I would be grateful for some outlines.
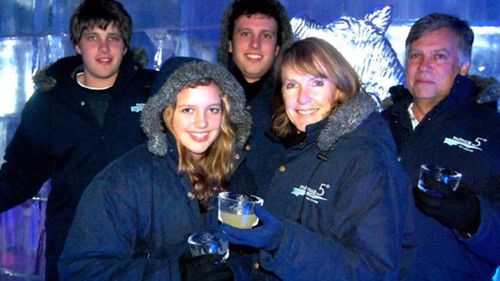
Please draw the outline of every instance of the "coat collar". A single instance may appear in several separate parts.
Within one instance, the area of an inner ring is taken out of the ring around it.
[[[36,73],[33,78],[37,90],[44,92],[49,91],[54,88],[58,84],[74,84],[76,73],[83,70],[83,62],[80,55],[76,55],[62,58]],[[134,48],[124,56],[123,60],[120,66],[119,79],[115,84],[118,83],[127,84],[130,77],[120,77],[124,75],[124,69],[141,69],[147,64],[147,55],[144,49],[138,48]]]
[[[353,131],[371,114],[377,111],[377,104],[367,93],[358,93],[357,95],[335,109],[328,118],[326,123],[319,135],[317,144],[319,149],[322,151],[330,151],[336,142],[343,136]]]
[[[493,102],[500,98],[500,85],[499,81],[492,77],[487,78],[474,75],[470,75],[469,78],[476,84],[479,89],[479,92],[477,96],[477,103],[486,103]]]

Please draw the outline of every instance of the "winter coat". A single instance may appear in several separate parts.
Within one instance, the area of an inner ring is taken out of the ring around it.
[[[258,262],[254,266],[256,279],[271,280],[277,279],[288,280],[397,280],[400,274],[404,241],[411,238],[411,228],[407,223],[408,180],[396,159],[395,148],[389,129],[376,110],[374,101],[365,94],[360,94],[339,107],[325,120],[307,127],[304,141],[283,151],[281,162],[276,168],[268,190],[263,193],[265,207],[283,223],[282,239],[278,249],[272,254],[261,249]]]
[[[259,81],[262,85],[258,94],[249,101],[247,100],[246,108],[252,116],[252,122],[253,124],[250,137],[245,147],[247,152],[246,165],[254,177],[254,179],[260,189],[266,189],[272,174],[271,172],[273,168],[269,164],[275,162],[270,158],[277,155],[273,153],[279,150],[281,145],[279,142],[269,141],[268,133],[271,129],[272,117],[272,97],[274,89],[272,73],[268,73],[260,79],[264,81]],[[234,63],[231,63],[229,69],[231,72],[242,85],[246,84],[243,76]],[[264,159],[264,152],[268,155]]]
[[[259,82],[261,86],[258,93],[250,93],[246,92],[247,102],[247,110],[249,110],[252,116],[253,124],[250,138],[245,148],[248,152],[247,157],[247,165],[254,175],[254,178],[260,188],[265,188],[265,184],[269,182],[269,174],[267,165],[270,161],[263,161],[259,158],[263,151],[271,153],[279,148],[276,143],[268,141],[266,134],[271,125],[272,109],[272,102],[271,98],[274,90],[274,81],[271,68],[261,79]],[[236,20],[233,15],[235,7],[238,1],[233,1],[224,12],[221,23],[219,42],[217,52],[217,58],[218,62],[227,67],[242,85],[246,84],[245,79],[240,71],[232,59],[232,54],[228,52],[229,44],[232,39],[232,33],[230,29],[231,24]],[[277,12],[278,35],[278,44],[282,49],[293,42],[293,34],[289,18],[285,9],[279,1],[275,0],[266,0],[265,2],[274,7]],[[249,98],[252,95],[256,96]],[[262,173],[263,169],[266,172]]]
[[[410,177],[413,186],[417,186],[420,164],[429,163],[454,169],[462,173],[462,180],[478,195],[480,202],[480,225],[477,233],[468,239],[442,225],[434,219],[418,211],[415,220],[418,247],[412,277],[407,280],[491,280],[496,268],[500,261],[500,241],[498,232],[500,228],[500,146],[498,141],[500,137],[500,114],[486,105],[477,103],[476,99],[483,101],[494,100],[500,96],[499,86],[498,82],[487,84],[478,97],[476,84],[468,78],[458,75],[449,95],[427,113],[418,126],[413,131],[408,111],[412,98],[408,91],[401,86],[391,90],[400,97],[396,103],[383,112],[384,117],[388,120],[398,148],[398,157]]]
[[[77,205],[84,190],[96,174],[110,162],[144,141],[145,137],[140,127],[140,111],[149,96],[149,90],[155,76],[155,71],[143,70],[138,57],[143,54],[129,52],[121,63],[119,74],[111,93],[112,98],[107,109],[104,124],[102,128],[84,99],[81,87],[76,83],[75,74],[83,71],[81,56],[63,58],[35,76],[34,80],[38,89],[27,102],[22,113],[21,121],[5,153],[5,162],[0,169],[0,212],[7,210],[35,196],[44,182],[50,179],[51,189],[48,198],[46,220],[46,250],[48,279],[56,278],[56,262],[62,250]]]
[[[174,138],[169,135],[169,150],[165,156],[159,157],[149,152],[146,144],[136,148],[114,162],[96,177],[83,196],[59,263],[61,280],[180,280],[180,276],[178,258],[188,250],[187,239],[189,235],[202,230],[213,230],[218,227],[216,199],[211,201],[212,208],[206,213],[201,214],[198,202],[191,199],[192,185],[186,175],[177,173],[178,157]],[[250,187],[243,172],[238,170],[237,176],[231,180],[230,190],[240,191],[236,187]]]
[[[239,168],[230,179],[229,190],[254,194],[252,178],[242,164],[244,158],[241,152],[250,132],[251,124],[250,114],[245,110],[245,101],[242,88],[225,68],[194,59],[172,58],[165,62],[158,76],[161,81],[156,81],[158,92],[147,101],[141,116],[141,124],[148,138],[147,143],[136,148],[114,162],[95,178],[84,195],[78,208],[75,220],[69,234],[59,265],[61,279],[69,280],[180,280],[178,257],[187,251],[187,239],[189,235],[202,230],[212,230],[218,227],[216,201],[212,196],[209,210],[202,214],[197,200],[193,200],[193,187],[187,175],[178,171],[179,156],[175,138],[165,127],[162,117],[164,109],[175,102],[177,95],[189,82],[204,78],[212,78],[231,103],[228,118],[235,129],[236,146],[238,150],[234,154],[234,166]]]

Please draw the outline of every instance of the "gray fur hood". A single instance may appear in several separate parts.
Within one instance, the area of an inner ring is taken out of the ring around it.
[[[148,139],[147,145],[150,152],[159,156],[164,156],[168,150],[168,145],[165,133],[166,128],[164,124],[162,115],[165,108],[175,103],[178,92],[186,85],[192,81],[203,78],[209,78],[215,81],[223,95],[227,95],[231,104],[229,118],[235,130],[236,136],[237,147],[242,148],[249,136],[251,128],[251,118],[250,114],[245,107],[245,96],[242,88],[233,76],[222,65],[214,64],[205,61],[197,60],[184,60],[180,63],[173,58],[165,62],[166,65],[177,62],[178,67],[174,71],[165,67],[172,74],[165,75],[161,75],[161,69],[159,76],[165,81],[156,81],[155,84],[159,82],[161,86],[157,92],[147,101],[141,114],[141,125]]]
[[[487,77],[489,78],[482,77],[475,75],[469,75],[468,77],[477,85],[479,89],[479,93],[477,97],[477,103],[488,103],[493,102],[500,98],[500,85],[499,81],[492,77]]]
[[[326,124],[320,133],[317,143],[318,147],[321,151],[330,151],[336,142],[343,136],[353,131],[371,114],[378,110],[377,103],[366,93],[361,92],[334,110],[327,120]]]
[[[80,55],[75,55],[77,56],[64,57],[42,69],[36,72],[33,78],[35,89],[44,92],[49,91],[55,87],[57,83],[73,83],[76,73],[83,71],[83,62]],[[132,48],[124,58],[123,65],[127,60],[134,64],[136,68],[140,69],[144,68],[148,61],[148,57],[146,51],[141,48]]]
[[[229,46],[229,42],[232,36],[229,31],[229,27],[230,19],[233,13],[233,8],[236,3],[242,0],[235,0],[228,6],[223,15],[221,25],[219,42],[217,52],[217,58],[218,62],[226,66],[230,65],[229,64],[230,55],[228,51]],[[293,42],[293,34],[289,18],[287,14],[285,9],[279,1],[275,0],[266,0],[270,5],[275,6],[277,10],[279,15],[278,24],[280,26],[281,32],[280,36],[281,38],[281,42],[280,47],[288,45]],[[252,1],[257,1],[255,0],[249,0]]]

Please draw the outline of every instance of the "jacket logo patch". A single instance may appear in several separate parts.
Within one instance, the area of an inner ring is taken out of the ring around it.
[[[143,103],[138,103],[134,106],[131,106],[130,108],[131,112],[141,112],[143,109],[145,104]]]
[[[318,205],[319,201],[326,201],[328,200],[322,196],[325,194],[325,190],[330,188],[330,186],[331,185],[322,183],[317,189],[313,189],[308,187],[304,185],[300,185],[299,187],[294,187],[291,193],[292,194],[298,197],[299,196],[306,196],[306,199]]]
[[[483,151],[482,147],[481,149],[480,147],[483,142],[487,142],[487,139],[482,138],[478,137],[473,141],[471,141],[458,137],[454,136],[453,138],[449,138],[447,137],[445,138],[443,143],[448,145],[451,146],[456,146],[466,151],[470,152],[474,152],[475,150],[479,151]]]

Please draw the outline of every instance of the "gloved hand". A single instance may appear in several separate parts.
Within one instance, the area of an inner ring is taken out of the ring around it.
[[[255,213],[263,224],[251,229],[238,229],[226,224],[220,225],[220,229],[225,237],[230,243],[249,246],[255,248],[262,249],[270,252],[274,251],[278,248],[281,241],[282,231],[282,223],[265,210],[263,206],[257,205],[255,208]]]
[[[463,233],[474,234],[478,229],[480,222],[480,204],[476,195],[468,187],[465,183],[461,182],[457,190],[448,192],[442,192],[442,197],[436,197],[429,195],[422,191],[417,187],[413,188],[413,193],[417,207],[425,214],[432,217],[445,226]]]
[[[179,259],[179,263],[181,275],[182,280],[187,281],[233,281],[234,277],[232,271],[227,263],[221,263],[222,256],[215,254],[210,254],[193,257],[189,252],[182,255]]]

